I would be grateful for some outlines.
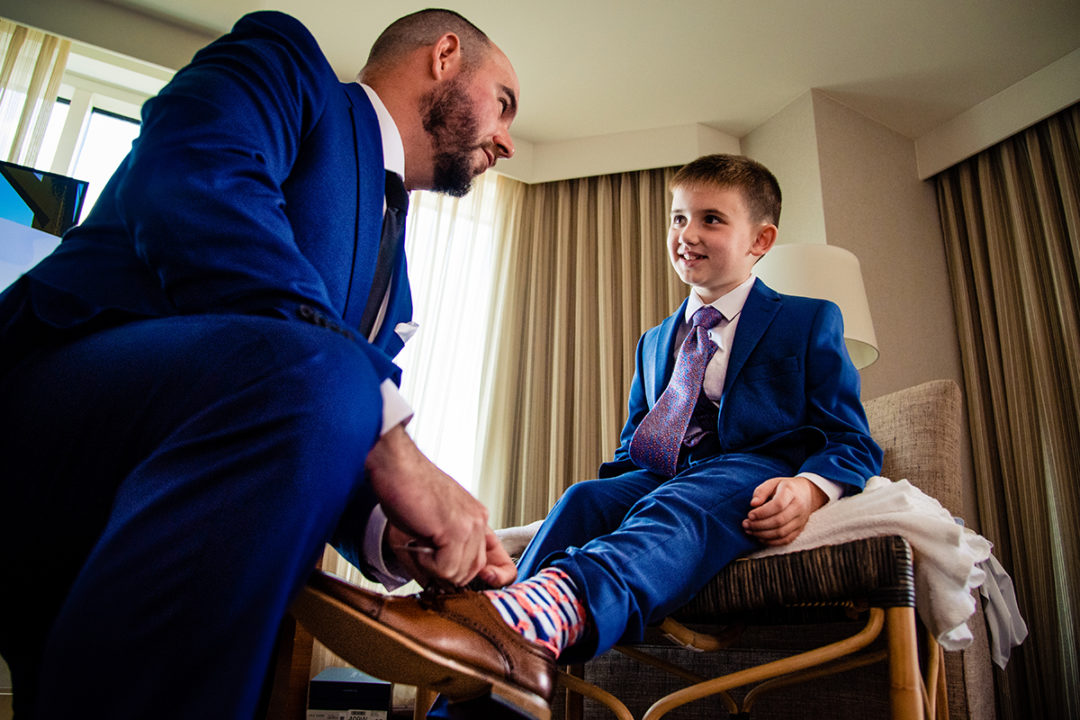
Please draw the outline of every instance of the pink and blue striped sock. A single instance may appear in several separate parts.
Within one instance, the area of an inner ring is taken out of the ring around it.
[[[505,621],[527,639],[548,647],[558,657],[564,649],[580,639],[585,629],[585,610],[577,595],[577,588],[569,576],[557,568],[547,567],[531,578],[497,590],[484,591]]]

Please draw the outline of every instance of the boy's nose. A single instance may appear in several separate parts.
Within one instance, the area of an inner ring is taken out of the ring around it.
[[[688,245],[695,244],[698,242],[697,235],[689,225],[680,231],[679,236],[680,243]]]

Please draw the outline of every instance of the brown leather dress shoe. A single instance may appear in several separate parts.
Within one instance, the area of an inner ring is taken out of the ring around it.
[[[471,591],[439,595],[430,593],[400,598],[373,593],[317,570],[294,603],[291,613],[323,644],[358,669],[385,680],[429,688],[445,695],[452,702],[490,694],[538,720],[550,719],[550,701],[554,691],[555,657],[551,650],[523,638],[504,621],[490,601],[479,592]]]

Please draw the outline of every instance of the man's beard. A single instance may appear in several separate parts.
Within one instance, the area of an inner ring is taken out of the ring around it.
[[[431,91],[422,100],[423,127],[431,138],[435,151],[432,190],[458,197],[466,195],[471,188],[474,177],[479,174],[473,167],[475,149],[479,148],[478,135],[478,122],[473,104],[466,91],[460,75],[440,87]]]

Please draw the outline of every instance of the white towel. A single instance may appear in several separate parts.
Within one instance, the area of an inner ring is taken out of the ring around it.
[[[939,502],[904,480],[893,482],[881,476],[869,479],[863,492],[830,503],[811,515],[804,530],[790,545],[767,548],[750,555],[754,557],[788,553],[872,536],[901,535],[907,539],[913,550],[916,599],[916,607],[922,620],[946,650],[957,650],[968,646],[973,639],[966,622],[976,609],[972,591],[983,584],[987,574],[977,565],[989,557],[992,546],[988,540],[962,527]]]
[[[990,651],[993,660],[1000,668],[1004,669],[1011,654],[1011,649],[1021,644],[1028,634],[1028,629],[1019,611],[1011,579],[994,556],[990,555],[981,565],[987,574],[986,580],[980,588],[980,593],[985,598],[984,609],[990,637]]]

